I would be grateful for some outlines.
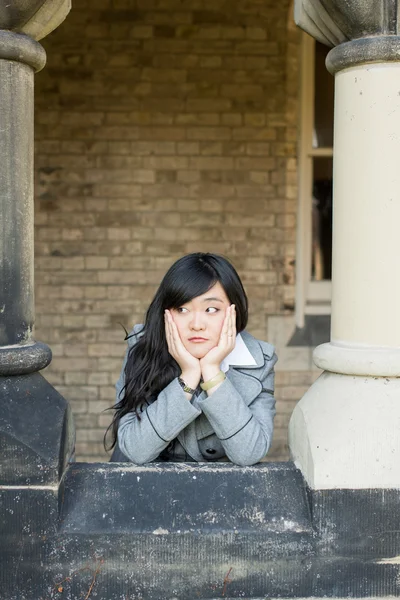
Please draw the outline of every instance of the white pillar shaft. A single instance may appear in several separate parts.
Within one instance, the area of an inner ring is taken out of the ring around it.
[[[292,456],[312,488],[400,488],[400,318],[397,308],[400,303],[400,269],[397,264],[400,253],[400,64],[393,62],[355,66],[337,72],[335,83],[334,196],[333,276],[332,287],[332,341],[317,348],[314,353],[315,363],[327,371],[314,384],[296,407],[290,423],[289,433]]]
[[[327,67],[335,77],[335,118],[333,190],[333,253],[331,342],[317,347],[314,352],[314,363],[325,371],[296,406],[289,425],[289,442],[292,458],[302,471],[310,486],[315,489],[350,488],[400,488],[400,312],[400,269],[397,262],[400,252],[400,23],[397,0],[295,0],[297,22],[314,37],[332,48],[327,57]]]
[[[400,313],[397,309],[400,304],[400,270],[398,262],[400,255],[400,63],[367,64],[347,69],[336,74],[334,162],[334,218],[332,312],[332,342],[358,347],[400,348]]]

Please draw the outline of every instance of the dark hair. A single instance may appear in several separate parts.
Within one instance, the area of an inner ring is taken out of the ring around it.
[[[181,373],[177,363],[169,353],[165,336],[164,313],[165,309],[178,308],[207,291],[218,282],[221,284],[231,304],[236,304],[236,325],[238,333],[246,327],[248,318],[248,300],[241,281],[236,271],[227,259],[221,256],[209,253],[194,253],[182,257],[171,266],[165,275],[147,311],[143,329],[139,333],[137,343],[130,348],[125,368],[125,385],[121,392],[123,396],[114,407],[115,412],[113,420],[109,428],[112,432],[111,449],[116,445],[118,426],[120,419],[129,412],[134,412],[139,416],[140,409],[147,404],[176,377]]]

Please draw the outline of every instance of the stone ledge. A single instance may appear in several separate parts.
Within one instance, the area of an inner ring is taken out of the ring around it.
[[[75,463],[68,467],[58,495],[48,489],[0,487],[0,520],[2,524],[0,589],[7,600],[19,600],[24,597],[75,600],[86,595],[91,588],[97,600],[185,600],[227,598],[245,598],[253,600],[264,598],[365,598],[398,596],[398,559],[400,552],[400,535],[397,525],[400,515],[400,490],[326,490],[313,492],[306,489],[301,474],[291,462],[241,468],[228,464],[155,464],[141,467],[117,463],[98,465]]]

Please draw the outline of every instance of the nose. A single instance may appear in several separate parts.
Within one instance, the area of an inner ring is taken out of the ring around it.
[[[190,324],[190,328],[195,331],[201,331],[205,329],[204,319],[203,318],[202,313],[196,311],[192,313],[192,318]]]

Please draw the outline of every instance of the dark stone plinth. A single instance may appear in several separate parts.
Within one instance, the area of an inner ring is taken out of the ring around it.
[[[318,490],[310,494],[311,506],[315,530],[318,534],[316,549],[317,560],[314,569],[318,576],[314,581],[314,594],[320,596],[327,592],[334,597],[396,597],[400,595],[399,565],[400,545],[400,489],[342,490]]]
[[[34,534],[29,533],[29,527],[39,513],[37,498],[28,490],[18,491],[19,501],[13,508],[21,514],[7,530],[6,545],[0,539],[0,562],[7,567],[7,575],[0,583],[0,596],[12,600],[27,598],[70,599],[84,598],[97,571],[93,596],[96,600],[139,599],[162,600],[176,598],[181,600],[224,597],[257,598],[265,595],[286,597],[303,596],[311,587],[310,575],[314,550],[314,541],[306,492],[301,474],[290,463],[242,468],[227,464],[186,465],[182,464],[153,465],[142,468],[127,464],[106,464],[102,465],[72,464],[63,479],[59,494],[60,512],[52,532],[48,518],[55,504],[43,491],[43,504],[50,503],[49,513],[40,513]],[[12,587],[17,569],[20,585]],[[10,545],[12,527],[15,531],[14,544]],[[22,531],[23,522],[28,524],[28,534]]]
[[[339,553],[343,555],[352,556],[367,554],[372,555],[391,556],[400,555],[400,489],[339,490],[323,490],[313,492],[311,496],[311,507],[313,514],[313,521],[316,529],[324,534],[324,543],[329,552]]]
[[[296,537],[300,534],[311,535],[309,509],[301,473],[288,463],[239,468],[229,463],[185,463],[157,464],[141,467],[126,463],[100,465],[78,464],[71,466],[63,481],[63,503],[61,515],[61,529],[63,533],[88,532],[119,533],[153,533],[157,528],[169,533],[218,533],[240,531],[263,533],[270,535],[286,533]]]
[[[74,434],[71,411],[67,403],[57,391],[39,374],[34,374],[0,378],[0,485],[13,486],[40,485],[38,486],[58,485],[60,478],[73,451],[74,441]]]
[[[345,490],[307,491],[300,472],[289,462],[241,468],[230,464],[156,464],[140,467],[129,464],[70,464],[59,487],[27,488],[0,487],[0,597],[9,600],[74,600],[87,597],[102,600],[186,600],[226,598],[361,598],[398,596],[400,592],[397,558],[400,553],[400,490]]]

